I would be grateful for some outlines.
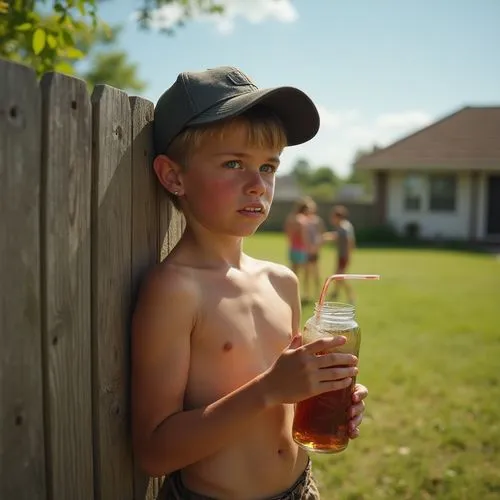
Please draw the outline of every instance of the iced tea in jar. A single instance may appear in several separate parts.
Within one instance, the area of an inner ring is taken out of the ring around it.
[[[292,431],[294,440],[303,448],[309,451],[328,453],[335,453],[343,451],[348,446],[348,423],[350,419],[349,410],[352,404],[352,394],[355,383],[355,377],[352,383],[348,388],[323,393],[297,403],[295,413]],[[339,347],[335,348],[335,352],[349,353],[358,356],[361,339],[361,331],[355,319],[355,309],[352,305],[335,302],[316,303],[314,315],[305,322],[303,334],[303,342],[308,343],[321,337],[328,336],[342,335],[347,339],[346,343]]]

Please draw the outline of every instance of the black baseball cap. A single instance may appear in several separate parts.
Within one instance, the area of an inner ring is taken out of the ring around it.
[[[154,146],[157,154],[164,154],[173,139],[184,129],[189,126],[208,124],[239,115],[257,104],[267,108],[277,116],[283,124],[287,138],[287,145],[292,146],[306,142],[315,136],[319,128],[319,115],[316,107],[310,98],[302,91],[289,86],[259,89],[252,80],[237,68],[225,66],[198,72],[184,72],[179,74],[174,84],[162,94],[156,105],[154,115]]]

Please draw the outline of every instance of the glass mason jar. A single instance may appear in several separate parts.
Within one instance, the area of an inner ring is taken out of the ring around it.
[[[296,405],[292,431],[295,442],[308,451],[327,453],[335,453],[343,451],[347,446],[349,441],[348,432],[349,413],[352,403],[352,394],[355,383],[355,377],[352,383],[348,388],[324,393],[302,401]],[[340,335],[345,336],[347,340],[345,344],[334,349],[334,352],[350,353],[358,356],[361,339],[361,332],[354,316],[354,306],[347,304],[332,302],[326,302],[320,306],[317,302],[314,315],[306,321],[303,333],[303,342],[308,343],[322,337]]]

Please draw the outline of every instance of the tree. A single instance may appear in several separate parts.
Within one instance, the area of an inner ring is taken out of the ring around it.
[[[364,156],[372,153],[378,150],[380,148],[376,145],[373,145],[372,148],[358,148],[355,153],[353,159],[351,163],[351,171],[346,181],[350,183],[360,184],[364,186],[365,192],[369,195],[373,194],[374,189],[373,180],[373,176],[371,172],[359,170],[355,168],[356,162],[360,160]]]
[[[137,65],[127,62],[127,56],[124,52],[115,51],[111,52],[102,52],[95,55],[92,61],[90,69],[81,75],[86,81],[90,88],[100,83],[104,83],[125,90],[133,90],[138,92],[142,91],[146,87],[146,83],[138,78],[137,73]]]
[[[197,13],[205,13],[215,15],[223,13],[224,9],[223,5],[216,0],[143,0],[143,5],[139,10],[138,21],[139,25],[144,28],[149,28],[152,19],[151,14],[154,9],[165,5],[174,4],[178,5],[181,9],[182,13],[177,25],[177,28],[183,26],[187,20],[191,18]],[[176,29],[168,28],[164,28],[160,31],[170,34],[174,33]]]
[[[79,70],[80,63],[75,64],[75,72],[87,82],[90,92],[96,84],[103,83],[125,90],[131,90],[139,92],[144,90],[147,84],[138,77],[138,65],[128,61],[128,57],[126,53],[115,48],[121,32],[122,26],[108,26],[100,23],[98,29],[90,33],[85,31],[81,33],[75,43],[78,49],[85,53],[88,60],[87,70]]]
[[[322,184],[329,184],[333,186],[338,185],[339,181],[338,177],[330,167],[326,166],[321,166],[314,169],[310,178],[310,184],[316,186]]]
[[[329,183],[323,183],[311,186],[310,186],[305,189],[305,193],[312,198],[317,201],[330,202],[334,199],[336,190],[336,188],[333,184]]]
[[[106,29],[106,25],[98,19],[98,0],[52,0],[52,12],[47,12],[47,0],[12,0],[8,2],[0,0],[0,57],[28,64],[40,75],[47,71],[61,71],[72,74],[76,63],[89,53],[77,47],[78,39],[88,35],[97,29]],[[154,8],[169,4],[177,4],[182,10],[182,17],[179,22],[179,26],[196,12],[201,12],[214,14],[222,12],[222,7],[214,0],[142,0],[142,5],[139,9],[138,22],[141,27],[148,27],[151,19],[151,13]]]
[[[306,194],[319,201],[331,201],[340,182],[339,179],[331,167],[325,165],[318,167],[312,167],[306,159],[298,159],[292,168],[292,174],[297,181],[303,193]]]
[[[299,184],[299,185],[303,186],[308,185],[310,177],[312,171],[311,167],[309,163],[306,159],[300,158],[302,159],[297,160],[293,167],[291,172]]]

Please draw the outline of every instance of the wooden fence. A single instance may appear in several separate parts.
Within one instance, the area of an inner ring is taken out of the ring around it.
[[[171,205],[151,172],[153,103],[108,86],[97,86],[90,97],[84,81],[55,73],[46,74],[39,83],[30,68],[0,60],[0,496],[1,500],[150,500],[156,497],[160,482],[142,476],[133,462],[129,425],[129,322],[138,284],[146,269],[159,260],[162,246],[167,253],[179,238],[183,228],[182,217]]]

